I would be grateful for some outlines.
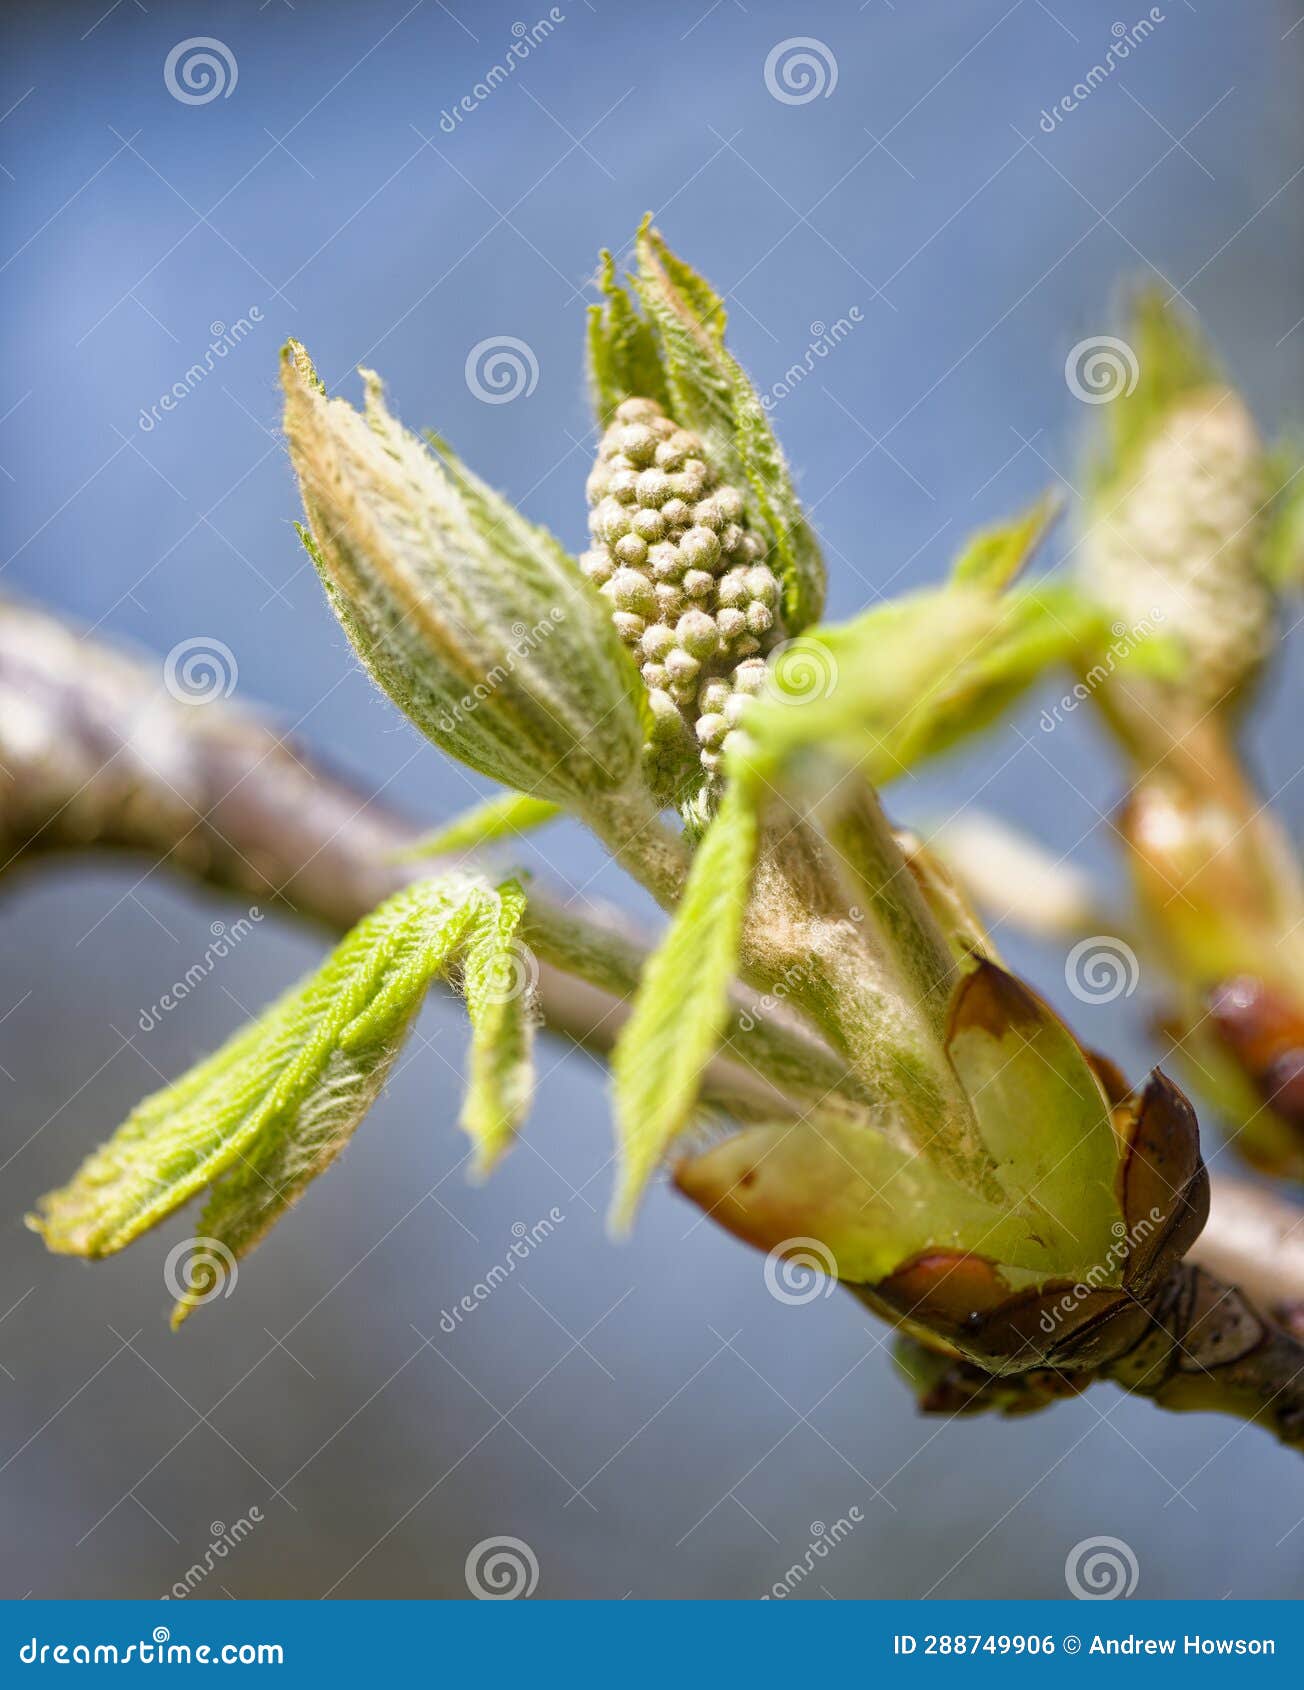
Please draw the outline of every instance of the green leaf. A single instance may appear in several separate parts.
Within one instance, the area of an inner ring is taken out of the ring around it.
[[[638,293],[657,336],[670,396],[670,412],[678,422],[702,435],[714,465],[746,494],[749,524],[768,541],[768,560],[783,585],[785,623],[793,635],[818,620],[824,604],[826,573],[819,547],[806,520],[780,448],[751,381],[724,346],[726,314],[722,299],[699,274],[672,252],[648,219],[638,232]]]
[[[1103,616],[1066,583],[1044,582],[998,595],[970,586],[951,586],[890,601],[849,622],[817,629],[788,644],[772,663],[768,689],[750,707],[746,718],[747,762],[761,775],[772,776],[786,759],[813,745],[859,763],[872,786],[881,786],[985,726],[1048,669],[1092,648]]]
[[[515,881],[499,887],[495,907],[480,920],[471,934],[462,963],[462,984],[472,1028],[469,1084],[460,1121],[476,1147],[476,1173],[486,1175],[509,1146],[529,1104],[533,1074],[531,1056],[537,967],[534,957],[518,936],[527,900]]]
[[[378,1094],[432,979],[447,971],[461,949],[478,959],[519,923],[523,896],[513,882],[497,891],[471,877],[452,875],[415,883],[391,897],[354,928],[318,970],[273,1003],[262,1015],[175,1083],[145,1099],[111,1139],[90,1156],[69,1185],[43,1198],[29,1222],[54,1252],[100,1257],[121,1249],[208,1186],[214,1188],[201,1225],[233,1261],[254,1246],[312,1179],[337,1156]],[[523,1106],[528,1085],[520,1078],[528,1041],[512,1071],[510,1098]],[[471,1017],[486,1020],[485,989],[478,987]],[[499,1119],[505,1117],[508,1083],[499,1081]],[[176,1319],[189,1312],[183,1298]]]
[[[735,972],[758,843],[758,802],[755,790],[746,780],[731,780],[716,815],[698,847],[670,929],[644,969],[631,1014],[612,1056],[620,1169],[613,1219],[621,1228],[629,1224],[642,1191],[672,1140],[690,1122],[703,1071],[717,1049],[728,1017],[728,992]]]
[[[199,1236],[222,1247],[204,1252],[215,1274],[220,1262],[230,1274],[230,1264],[248,1254],[295,1203],[309,1184],[336,1159],[383,1090],[408,1031],[410,1017],[386,1037],[370,1039],[331,1052],[304,1101],[272,1130],[265,1131],[213,1185],[199,1223]],[[210,1300],[222,1282],[218,1278],[199,1287],[200,1297],[180,1295],[170,1318],[174,1331],[200,1302]]]
[[[1018,518],[980,531],[971,538],[952,566],[950,578],[953,583],[999,591],[1008,586],[1026,565],[1043,540],[1059,513],[1060,501],[1055,493],[1047,493]]]
[[[605,423],[617,406],[628,397],[653,398],[665,411],[671,407],[656,337],[650,325],[635,308],[626,289],[616,281],[614,263],[610,252],[601,253],[598,284],[603,295],[602,302],[589,308],[588,358],[590,379],[600,420]]]
[[[1122,1257],[1111,1250],[1122,1215],[1116,1185],[1119,1151],[1109,1104],[1080,1044],[1054,1012],[1021,982],[994,963],[983,960],[961,982],[952,1005],[947,1052],[976,1113],[980,1131],[1010,1198],[1036,1219],[1036,1234],[1064,1274],[1084,1274],[1092,1268],[1121,1280]]]
[[[1270,473],[1278,489],[1269,513],[1262,551],[1261,566],[1265,577],[1275,591],[1282,594],[1297,591],[1304,580],[1304,467],[1297,450],[1279,449],[1270,459]]]
[[[562,813],[559,804],[518,793],[509,793],[474,806],[440,828],[393,853],[387,860],[400,863],[468,852],[508,836],[516,836],[536,829]]]
[[[973,1251],[999,1262],[1006,1281],[1014,1288],[1058,1275],[1065,1265],[1043,1236],[1039,1209],[1015,1194],[1008,1203],[992,1202],[953,1178],[929,1158],[890,1136],[886,1114],[882,1130],[870,1123],[818,1108],[796,1123],[747,1127],[698,1155],[687,1158],[674,1169],[676,1187],[726,1228],[764,1252],[813,1241],[808,1260],[848,1284],[874,1284],[917,1256],[939,1250]]]

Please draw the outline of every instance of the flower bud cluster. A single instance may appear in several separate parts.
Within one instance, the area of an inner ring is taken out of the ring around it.
[[[700,761],[709,778],[718,775],[728,735],[736,726],[747,696],[758,691],[764,676],[763,656],[782,638],[779,581],[764,560],[765,546],[745,525],[743,496],[735,487],[719,482],[706,460],[701,439],[671,421],[653,400],[632,398],[618,406],[587,484],[592,542],[580,561],[585,573],[611,602],[616,628],[639,662],[657,725],[649,751],[653,763],[664,767],[696,742]]]
[[[1087,536],[1083,557],[1087,588],[1131,625],[1162,611],[1166,629],[1181,638],[1189,657],[1188,671],[1181,684],[1193,708],[1205,713],[1242,689],[1261,666],[1273,643],[1273,595],[1258,566],[1265,492],[1263,448],[1251,415],[1237,396],[1223,389],[1200,390],[1173,408],[1145,446],[1124,489],[1110,488]]]

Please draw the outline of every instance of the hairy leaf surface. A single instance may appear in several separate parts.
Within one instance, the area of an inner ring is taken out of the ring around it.
[[[524,896],[513,882],[496,890],[473,877],[452,875],[416,883],[391,897],[355,927],[317,971],[276,1000],[262,1015],[175,1083],[145,1099],[111,1139],[90,1156],[69,1185],[44,1197],[29,1222],[56,1252],[98,1257],[117,1251],[180,1207],[205,1186],[214,1188],[201,1226],[236,1258],[254,1246],[313,1178],[338,1156],[383,1085],[429,985],[464,952],[475,986],[467,991],[480,1056],[473,1063],[481,1099],[467,1124],[483,1153],[482,1135],[499,1148],[527,1102],[529,1043],[508,1017],[495,1020],[489,1004],[495,961],[519,925]]]
[[[757,852],[758,818],[755,792],[744,780],[730,782],[718,811],[695,854],[686,888],[667,935],[646,965],[630,1017],[612,1059],[620,1158],[615,1214],[617,1224],[628,1225],[642,1191],[669,1144],[688,1123],[696,1103],[702,1072],[718,1047],[728,1014],[728,991],[736,969],[743,922]]]

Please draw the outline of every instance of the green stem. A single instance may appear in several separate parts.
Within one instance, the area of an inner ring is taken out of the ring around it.
[[[771,1107],[786,1115],[828,1103],[830,1097],[863,1105],[873,1101],[866,1095],[856,1096],[855,1080],[842,1061],[804,1029],[775,1020],[772,1006],[734,994],[721,1054],[755,1074],[776,1090]],[[617,998],[627,1000],[636,992],[648,952],[636,938],[551,904],[528,904],[523,929],[533,949],[543,960]]]

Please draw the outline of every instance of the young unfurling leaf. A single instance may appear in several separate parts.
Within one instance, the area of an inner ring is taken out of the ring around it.
[[[1045,494],[1019,517],[1010,522],[993,525],[974,534],[953,564],[950,577],[953,583],[996,591],[1005,589],[1024,568],[1045,537],[1059,512],[1059,503],[1054,494]]]
[[[318,969],[179,1081],[144,1100],[112,1138],[88,1158],[70,1184],[44,1198],[29,1222],[55,1252],[97,1257],[113,1253],[176,1210],[207,1185],[213,1189],[201,1226],[236,1258],[252,1248],[309,1183],[338,1155],[381,1089],[430,983],[464,952],[478,983],[519,921],[524,897],[512,882],[496,890],[472,877],[450,876],[416,883],[391,897],[357,926]],[[523,1109],[528,1095],[528,1036],[512,1035],[510,1063],[500,1058],[492,1118],[499,1147]],[[507,1036],[486,1025],[485,990],[468,993],[477,1040],[500,1054]],[[481,1104],[468,1131],[490,1115]],[[190,1310],[179,1303],[177,1322]]]
[[[669,1144],[689,1122],[697,1097],[702,1072],[718,1047],[728,1014],[728,991],[736,969],[743,921],[755,865],[758,836],[757,794],[747,782],[737,779],[729,783],[718,811],[696,852],[687,884],[670,929],[645,968],[631,1015],[612,1058],[621,1167],[614,1212],[617,1225],[628,1225],[642,1191]]]
[[[890,601],[846,623],[826,626],[794,640],[772,664],[769,688],[748,711],[745,723],[752,765],[769,770],[805,746],[814,745],[856,760],[872,785],[882,786],[989,722],[1049,668],[1091,647],[1100,618],[1068,584],[1040,582],[1001,594],[958,584]]]
[[[528,1103],[532,1082],[531,1052],[536,968],[533,956],[518,936],[526,900],[519,887],[511,883],[500,888],[495,908],[487,909],[472,931],[462,961],[462,984],[472,1028],[468,1089],[460,1122],[477,1147],[476,1172],[487,1175],[508,1146]]]

